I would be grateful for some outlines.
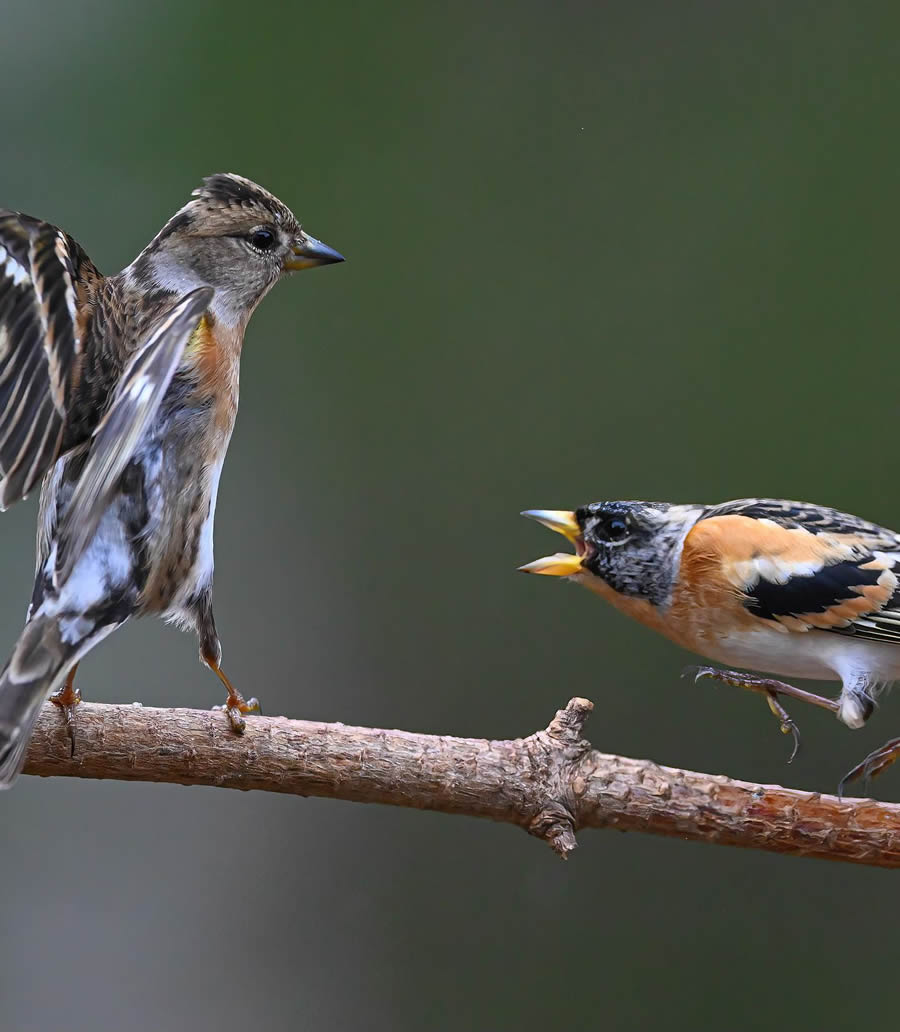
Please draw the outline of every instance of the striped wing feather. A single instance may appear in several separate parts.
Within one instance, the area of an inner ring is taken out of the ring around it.
[[[900,645],[900,592],[896,591],[890,601],[883,609],[856,620],[843,633],[850,633],[859,638],[891,644]]]
[[[22,214],[0,209],[0,472],[0,510],[27,496],[58,456],[66,425],[67,406],[80,369],[82,344],[77,331],[78,300],[90,295],[102,278],[75,240],[55,227]]]

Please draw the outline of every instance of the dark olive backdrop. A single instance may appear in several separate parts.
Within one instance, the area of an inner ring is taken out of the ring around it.
[[[495,738],[532,732],[575,692],[596,700],[590,734],[597,747],[740,777],[830,790],[844,770],[900,726],[900,701],[890,699],[867,730],[852,735],[824,713],[795,710],[807,747],[794,766],[762,701],[733,689],[678,681],[687,656],[575,589],[514,571],[557,543],[517,511],[613,497],[712,501],[760,493],[815,499],[900,527],[897,478],[899,21],[894,4],[752,3],[245,4],[204,0],[138,5],[9,2],[5,5],[0,50],[0,201],[64,225],[106,271],[125,265],[208,172],[234,169],[269,186],[349,262],[284,283],[254,317],[245,346],[240,418],[220,491],[215,602],[230,676],[275,714]],[[898,884],[888,873],[631,835],[589,832],[568,866],[517,830],[455,817],[216,790],[27,779],[1,799],[0,1025],[9,1030],[301,1029],[696,1028],[856,1028],[877,1025],[895,1012],[892,931]],[[85,662],[79,683],[91,699],[205,707],[220,700],[217,681],[197,664],[195,640],[157,623],[124,629]],[[18,633],[30,589],[34,501],[2,517],[0,625],[4,654]],[[880,792],[900,797],[900,774],[889,774]]]

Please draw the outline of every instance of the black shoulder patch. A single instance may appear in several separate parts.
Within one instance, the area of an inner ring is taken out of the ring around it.
[[[884,571],[880,569],[862,569],[858,562],[850,560],[837,563],[823,568],[814,574],[805,576],[792,576],[785,584],[778,584],[761,578],[754,587],[746,591],[747,599],[744,604],[749,611],[762,618],[772,620],[782,616],[795,616],[810,613],[822,613],[838,603],[859,596],[854,587],[877,584]]]

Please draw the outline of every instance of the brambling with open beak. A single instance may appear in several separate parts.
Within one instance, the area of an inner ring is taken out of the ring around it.
[[[239,363],[245,328],[253,311],[275,283],[293,271],[344,260],[340,254],[306,233],[290,210],[272,194],[239,175],[211,175],[126,269],[108,278],[101,275],[76,241],[55,226],[13,211],[0,212],[0,509],[24,497],[42,480],[36,577],[26,625],[0,677],[0,787],[10,786],[19,771],[34,722],[48,695],[61,705],[70,720],[79,695],[72,682],[78,661],[96,644],[131,617],[153,613],[197,631],[201,658],[219,677],[227,690],[225,709],[235,731],[243,730],[243,714],[259,707],[254,700],[245,701],[221,671],[221,648],[212,611],[213,524],[219,480],[238,407]]]
[[[524,572],[564,577],[585,585],[625,613],[683,647],[715,661],[788,677],[841,681],[842,691],[835,701],[776,680],[705,666],[690,669],[698,678],[704,676],[763,693],[784,732],[794,735],[794,756],[799,741],[796,726],[778,700],[784,696],[825,707],[851,728],[860,728],[873,712],[879,691],[900,677],[900,534],[836,510],[799,502],[767,499],[746,499],[715,505],[614,501],[593,503],[573,511],[533,510],[522,513],[570,539],[576,553],[558,553],[520,567]],[[865,758],[841,783],[877,775],[900,756],[900,739],[894,739]]]

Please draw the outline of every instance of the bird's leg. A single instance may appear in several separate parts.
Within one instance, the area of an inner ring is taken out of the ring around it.
[[[50,695],[49,700],[61,709],[65,722],[71,745],[71,756],[75,755],[75,733],[76,721],[75,708],[81,701],[81,692],[73,686],[78,665],[77,661],[69,670],[63,686],[58,690]]]
[[[261,713],[259,701],[254,697],[247,700],[236,690],[220,667],[218,659],[204,655],[203,660],[219,678],[227,690],[227,697],[224,704],[213,708],[216,709],[224,709],[233,730],[237,733],[243,733],[246,725],[243,715],[247,713]]]
[[[862,762],[858,764],[843,777],[838,788],[838,796],[842,796],[846,785],[861,778],[867,788],[869,781],[879,775],[900,757],[900,738],[894,738],[869,754]]]
[[[709,666],[692,666],[685,669],[684,676],[692,676],[696,680],[706,677],[734,686],[777,696],[783,695],[816,705],[837,713],[840,707],[837,701],[812,693],[775,679],[759,677],[738,671],[724,670]]]
[[[218,677],[227,690],[227,697],[224,704],[212,708],[224,710],[235,733],[242,733],[245,729],[244,713],[261,712],[259,703],[256,697],[246,701],[234,687],[221,668],[222,649],[216,629],[212,607],[211,592],[209,588],[196,601],[195,615],[200,647],[200,658]]]
[[[799,747],[799,733],[796,725],[778,701],[778,696],[783,695],[816,705],[835,713],[839,712],[839,702],[826,698],[774,679],[758,677],[737,671],[723,670],[709,666],[691,666],[684,671],[684,675],[693,676],[695,681],[705,677],[727,684],[759,692],[765,695],[771,712],[779,719],[782,733],[794,735],[794,748],[789,761],[794,759]]]

